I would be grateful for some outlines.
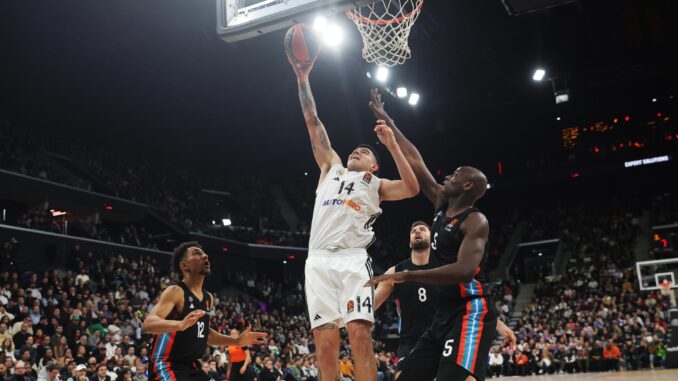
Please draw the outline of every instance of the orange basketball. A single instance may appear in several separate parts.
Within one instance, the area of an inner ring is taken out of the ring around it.
[[[297,24],[289,28],[286,33],[284,45],[286,53],[290,57],[297,63],[304,65],[312,63],[317,57],[320,51],[321,42],[318,35],[309,25],[303,24]]]

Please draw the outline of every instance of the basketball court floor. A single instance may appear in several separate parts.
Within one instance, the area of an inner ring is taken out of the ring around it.
[[[622,372],[596,373],[571,374],[549,375],[521,377],[521,376],[493,378],[496,380],[500,379],[511,380],[557,381],[596,381],[600,380],[619,381],[645,381],[660,380],[664,381],[673,380],[678,380],[678,369],[662,369],[660,370],[628,371]]]

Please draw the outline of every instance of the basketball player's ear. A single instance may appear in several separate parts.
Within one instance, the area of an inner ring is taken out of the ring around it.
[[[379,169],[379,165],[375,163],[373,164],[372,164],[370,168],[372,173],[376,173]]]
[[[464,184],[463,189],[464,187],[464,191],[468,192],[473,190],[475,184],[471,181],[466,181]]]

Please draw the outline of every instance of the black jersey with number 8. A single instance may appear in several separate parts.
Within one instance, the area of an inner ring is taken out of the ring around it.
[[[430,325],[436,310],[436,301],[437,291],[435,285],[416,282],[395,283],[393,294],[395,298],[399,316],[399,334],[402,341],[409,341],[414,344]],[[431,262],[425,265],[419,266],[413,264],[411,258],[397,264],[395,268],[396,272],[407,271],[413,271],[431,269],[437,266]]]

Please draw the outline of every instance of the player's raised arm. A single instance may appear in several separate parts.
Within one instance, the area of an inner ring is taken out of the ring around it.
[[[381,305],[385,302],[394,290],[394,282],[383,282],[378,285],[375,291],[374,298],[375,308],[374,306],[375,311],[379,309]],[[384,274],[391,274],[395,273],[395,267],[390,267]]]
[[[426,166],[422,156],[414,144],[409,141],[397,127],[392,119],[384,109],[384,103],[382,102],[380,93],[375,88],[371,92],[371,99],[369,106],[376,118],[385,122],[393,131],[396,139],[406,159],[411,166],[420,186],[421,190],[424,194],[433,204],[436,209],[446,201],[442,193],[443,186],[437,182]]]
[[[314,63],[304,65],[295,62],[288,54],[288,59],[294,70],[297,77],[299,96],[302,109],[309,134],[313,153],[316,161],[321,171],[320,179],[322,180],[331,166],[337,163],[341,163],[340,158],[332,148],[325,127],[318,117],[316,107],[309,80],[309,75]]]
[[[471,213],[461,226],[464,236],[458,253],[457,262],[432,269],[426,270],[397,272],[392,274],[386,274],[372,278],[365,286],[373,286],[382,282],[410,282],[410,281],[442,285],[449,285],[470,282],[473,278],[479,265],[483,258],[485,245],[487,241],[489,232],[489,225],[485,216],[480,213]]]
[[[419,192],[420,188],[412,168],[403,154],[394,136],[394,132],[383,120],[379,120],[374,130],[382,144],[386,146],[395,161],[401,180],[390,180],[382,179],[380,183],[379,193],[381,201],[395,201],[416,196]]]
[[[177,331],[183,331],[189,328],[197,322],[206,312],[202,310],[196,310],[190,313],[182,320],[170,320],[166,318],[176,307],[183,299],[183,290],[178,286],[174,285],[169,287],[161,294],[159,302],[154,307],[144,321],[142,328],[142,332],[148,334],[162,334]]]

